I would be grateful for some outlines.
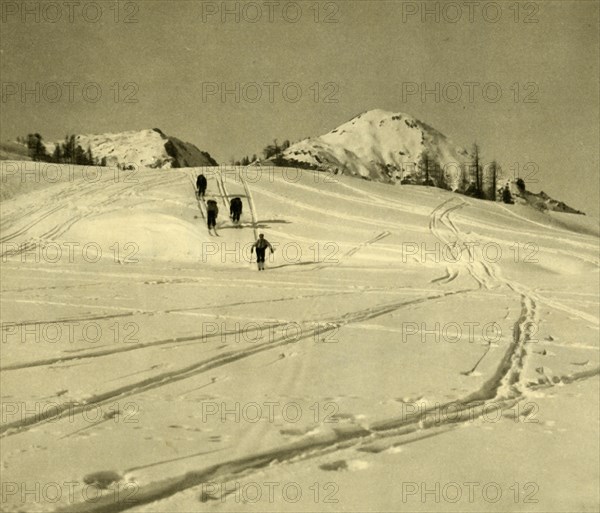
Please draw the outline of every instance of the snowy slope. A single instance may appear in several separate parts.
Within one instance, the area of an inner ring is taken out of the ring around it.
[[[91,148],[94,159],[99,163],[104,157],[108,166],[130,166],[156,168],[163,168],[217,165],[209,154],[200,150],[194,145],[166,135],[159,129],[142,130],[100,134],[83,134],[75,136],[77,143],[85,150]],[[46,144],[48,153],[52,154],[56,143]]]
[[[2,421],[0,427],[3,481],[18,483],[75,483],[72,496],[62,484],[58,501],[17,493],[5,494],[4,511],[365,511],[431,511],[440,504],[403,493],[405,483],[481,483],[472,502],[466,487],[459,502],[444,501],[444,511],[592,511],[598,502],[598,330],[598,228],[595,220],[566,214],[546,215],[525,206],[478,201],[436,188],[393,186],[316,172],[279,168],[212,168],[108,172],[92,182],[82,169],[53,184],[0,202],[2,257]],[[208,235],[192,183],[201,170],[209,179],[207,198],[219,201],[218,238]],[[258,273],[247,252],[258,230],[277,247],[264,272]],[[244,204],[241,228],[233,227],[227,216],[227,199],[240,195]],[[493,504],[481,495],[482,484],[497,482],[504,494]],[[101,484],[101,500],[87,500],[81,491],[91,483]],[[270,500],[267,483],[277,482],[276,494]],[[511,488],[516,481],[520,494],[516,503]],[[490,334],[482,327],[491,323],[499,330]],[[263,496],[251,501],[257,485]],[[291,486],[303,493],[294,501]],[[536,503],[522,501],[531,492]]]
[[[28,154],[28,150],[27,146],[23,144],[18,142],[6,141],[0,141],[0,160],[10,160],[27,161],[31,160]]]
[[[380,181],[398,180],[420,174],[419,166],[424,154],[442,167],[446,166],[449,171],[449,186],[455,189],[459,186],[455,170],[469,162],[467,150],[456,146],[443,134],[424,123],[404,113],[393,113],[378,109],[374,109],[359,115],[323,136],[307,139],[294,144],[284,152],[283,157],[291,163],[305,163],[315,168],[338,169],[347,174],[354,174]]]
[[[529,191],[520,192],[517,187],[515,182],[510,182],[509,186],[514,199],[518,200],[520,199],[524,204],[528,204],[541,211],[551,211],[572,214],[586,215],[585,213],[573,208],[561,201],[555,199],[551,197],[543,191],[536,193]]]

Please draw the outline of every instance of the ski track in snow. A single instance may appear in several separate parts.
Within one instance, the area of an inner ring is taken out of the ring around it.
[[[437,422],[431,419],[430,410],[426,410],[411,418],[389,418],[366,425],[338,425],[329,432],[306,436],[296,442],[240,458],[236,458],[142,486],[135,495],[133,502],[115,501],[111,495],[94,502],[72,504],[56,510],[67,512],[116,512],[170,497],[206,482],[225,482],[235,477],[248,475],[266,467],[320,457],[349,448],[372,453],[446,432],[466,421],[462,412],[470,419],[481,416],[486,406],[493,404],[503,411],[526,399],[531,390],[554,385],[550,383],[532,386],[524,382],[522,376],[528,360],[529,325],[539,322],[541,303],[598,326],[598,317],[568,306],[547,294],[559,295],[560,291],[533,290],[521,283],[503,278],[501,266],[478,259],[464,242],[476,242],[475,235],[461,232],[452,215],[470,203],[461,198],[451,198],[441,203],[430,212],[428,229],[435,238],[444,244],[458,245],[467,249],[468,257],[446,267],[446,275],[430,281],[440,289],[411,289],[428,294],[418,297],[385,303],[328,317],[304,320],[301,338],[292,340],[282,337],[241,350],[223,352],[181,367],[98,393],[85,402],[64,404],[46,418],[32,417],[1,425],[1,437],[16,436],[41,423],[57,421],[68,410],[71,415],[91,405],[101,405],[197,376],[210,370],[223,367],[256,354],[305,341],[323,333],[347,325],[361,326],[368,321],[388,315],[400,309],[463,294],[471,295],[500,289],[518,297],[521,308],[519,316],[514,322],[513,337],[495,370],[475,392],[449,402],[461,416]],[[327,289],[331,296],[369,292],[359,288],[350,290],[340,287],[340,280],[324,278],[322,285],[317,286],[282,280],[279,285],[318,292],[256,301],[240,301],[217,305],[157,310],[133,310],[125,306],[89,304],[19,298],[2,298],[14,302],[52,304],[80,308],[101,309],[102,314],[69,318],[77,321],[142,315],[203,314],[201,310],[265,303],[283,302],[324,296]],[[164,345],[203,341],[211,336],[194,334],[118,348],[9,365],[0,370],[13,371],[75,360],[105,357],[128,351],[139,351]],[[351,223],[359,223],[386,229],[366,241],[350,248],[341,258],[350,258],[363,248],[376,243],[406,227],[390,220],[382,223],[359,215],[345,214],[307,205],[298,200],[285,200],[292,206],[313,211]],[[6,243],[24,235],[51,216],[69,208],[64,204],[51,208],[31,208],[27,217],[21,211],[3,220],[3,233],[6,226],[15,229],[0,240]],[[77,212],[36,236],[37,242],[28,242],[24,249],[34,247],[36,243],[56,240],[81,219],[103,211],[120,197],[118,190],[87,213]],[[340,182],[342,186],[360,194],[364,199],[329,191],[318,191],[323,195],[346,201],[371,204],[407,213],[420,213],[399,203]],[[181,175],[147,179],[135,192],[139,195],[150,190],[180,183]],[[453,284],[464,272],[476,283],[474,288],[443,291],[443,287]],[[560,383],[565,384],[599,375],[599,368],[560,377]],[[93,194],[94,187],[78,188],[71,184],[65,202],[80,200],[82,196]],[[302,381],[300,376],[309,367],[305,365],[287,376],[284,390]],[[216,171],[215,178],[223,203],[228,207],[228,193],[221,173]],[[247,184],[241,179],[249,199],[255,236],[257,220],[254,202]],[[164,276],[161,285],[182,283],[181,276]],[[154,274],[132,273],[127,277],[142,280],[156,278]],[[261,425],[244,443],[258,439],[267,425]],[[277,194],[261,189],[257,195],[281,201]],[[243,286],[262,285],[262,280],[249,278],[242,281]],[[183,278],[184,283],[209,283],[205,278]],[[104,273],[99,276],[120,280],[124,273]],[[475,370],[488,353],[489,345],[470,372]],[[336,265],[318,264],[311,269],[320,271]],[[69,270],[72,276],[87,276],[90,272]],[[10,292],[44,289],[44,287],[16,289]],[[390,288],[390,293],[402,293],[399,289]],[[95,286],[96,282],[72,287]],[[30,219],[20,227],[19,219]],[[46,321],[32,321],[23,324],[30,325]],[[331,291],[332,284],[337,284],[338,290]],[[39,267],[42,272],[57,272]],[[304,358],[311,359],[310,349]],[[313,188],[297,185],[314,192]],[[110,309],[119,313],[107,314]],[[204,216],[199,200],[198,207]]]
[[[0,426],[0,435],[14,435],[29,427],[45,422],[53,421],[64,412],[68,410],[70,414],[82,411],[91,404],[98,405],[168,384],[183,379],[195,376],[199,373],[248,357],[260,352],[283,346],[314,337],[316,333],[320,333],[336,329],[350,323],[358,323],[392,313],[400,308],[438,299],[452,295],[468,292],[470,290],[462,290],[453,292],[439,293],[435,295],[412,300],[392,303],[348,313],[336,318],[323,318],[304,321],[302,333],[298,339],[292,340],[288,337],[283,336],[272,341],[256,345],[250,349],[222,353],[215,357],[201,361],[189,366],[144,380],[112,391],[102,393],[81,404],[67,403],[56,409],[56,415],[45,415],[44,418],[34,416],[12,423],[7,423]],[[199,335],[193,335],[176,339],[162,340],[142,345],[97,352],[90,356],[95,357],[154,346],[180,342],[202,340],[210,337]],[[29,364],[13,369],[28,368]],[[79,355],[70,359],[78,359],[83,356]],[[32,366],[37,366],[41,363],[35,362]],[[239,333],[232,330],[231,334]],[[280,325],[286,325],[286,320]],[[69,359],[62,357],[61,361]],[[40,364],[46,365],[47,361]],[[218,333],[214,337],[222,335]],[[314,324],[318,325],[311,328]]]
[[[39,246],[43,247],[45,243],[54,241],[64,234],[80,220],[111,212],[107,207],[123,199],[123,193],[130,194],[127,182],[122,183],[105,180],[99,183],[89,183],[85,181],[73,183],[62,189],[62,194],[50,195],[47,190],[41,192],[50,196],[44,204],[51,207],[41,207],[32,211],[23,212],[24,207],[19,207],[13,212],[2,212],[4,224],[3,233],[8,227],[19,226],[23,219],[29,219],[34,212],[35,216],[31,221],[5,236],[0,237],[0,243],[8,243],[27,233],[51,216],[63,211],[67,216],[61,223],[37,234],[33,234],[16,249],[10,249],[2,252],[1,257],[18,255]],[[141,183],[135,192],[137,196],[156,187],[162,187],[181,183],[182,175],[158,175]],[[110,190],[107,196],[101,199],[96,203],[88,203],[86,196],[97,195],[99,187],[105,187],[104,191]],[[72,205],[85,205],[86,212],[82,213]],[[58,199],[61,203],[54,207]]]

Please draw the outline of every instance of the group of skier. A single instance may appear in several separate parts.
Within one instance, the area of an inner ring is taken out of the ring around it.
[[[264,238],[264,234],[261,233],[251,249],[251,254],[256,250],[258,270],[260,271],[265,269],[265,255],[268,247],[273,254],[274,250],[270,243]],[[209,234],[211,233],[211,228],[217,236],[216,230],[216,221],[219,211],[217,203],[213,198],[206,201],[207,223]],[[243,204],[240,197],[235,197],[230,200],[230,217],[236,227],[241,228],[240,219],[243,208]],[[197,176],[196,185],[196,195],[199,200],[205,198],[207,186],[207,178],[202,174]]]

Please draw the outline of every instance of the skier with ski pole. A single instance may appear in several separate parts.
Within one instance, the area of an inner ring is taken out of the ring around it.
[[[258,239],[252,246],[251,251],[251,255],[256,247],[257,263],[259,272],[260,271],[265,269],[264,265],[266,249],[269,248],[271,252],[271,254],[274,253],[274,250],[270,243],[264,238],[264,234],[260,233]]]

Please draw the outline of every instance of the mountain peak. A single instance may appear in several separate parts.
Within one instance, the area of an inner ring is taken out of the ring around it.
[[[395,182],[405,180],[414,180],[424,159],[428,159],[432,167],[452,169],[457,169],[468,162],[469,156],[465,149],[453,146],[450,140],[442,133],[430,126],[403,112],[392,112],[381,109],[373,109],[361,113],[328,133],[318,137],[304,140],[290,146],[283,154],[284,160],[293,165],[318,169],[331,169],[373,180],[385,182]],[[454,189],[458,189],[458,174],[452,172],[448,175],[449,183],[444,183],[439,172],[439,184],[434,176],[430,177],[436,185],[441,185]]]
[[[107,166],[163,168],[197,167],[218,165],[208,152],[202,151],[195,145],[167,135],[159,128],[140,129],[114,133],[92,134],[82,134],[76,135],[76,141],[85,151],[89,146],[95,159],[98,163],[104,159]],[[48,153],[52,154],[58,142],[46,144]]]

